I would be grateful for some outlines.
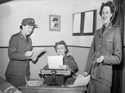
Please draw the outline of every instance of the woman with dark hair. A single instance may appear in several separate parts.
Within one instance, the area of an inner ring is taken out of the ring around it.
[[[68,55],[67,56],[68,51],[69,51],[65,42],[62,40],[63,41],[56,42],[54,47],[56,52],[58,56],[63,56],[63,64],[64,65],[60,66],[60,69],[70,70],[71,71],[71,75],[70,76],[66,76],[65,86],[66,85],[74,83],[75,78],[73,78],[73,75],[78,71],[78,67],[73,57],[74,56]],[[44,68],[45,70],[49,69],[48,65],[47,64]]]
[[[92,44],[89,52],[86,66],[85,71],[83,74],[85,75],[90,74],[91,78],[90,77],[90,81],[88,85],[88,93],[111,93],[112,80],[112,76],[113,72],[112,69],[112,65],[116,65],[121,63],[122,55],[122,48],[121,33],[119,27],[112,25],[112,21],[115,13],[115,9],[112,2],[110,1],[109,1],[105,3],[102,3],[100,10],[100,15],[102,20],[103,26],[95,32]]]
[[[62,56],[63,56],[63,66],[60,66],[61,69],[65,69],[66,68],[66,69],[71,70],[71,71],[73,74],[77,72],[78,71],[78,67],[74,59],[71,55],[67,55],[68,51],[68,49],[66,43],[62,40],[63,41],[56,42],[54,47],[57,54],[57,55]],[[45,69],[49,69],[47,64],[44,68]],[[65,67],[65,66],[66,66],[66,67]]]

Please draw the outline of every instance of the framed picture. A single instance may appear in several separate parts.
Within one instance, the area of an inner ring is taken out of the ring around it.
[[[89,10],[91,11],[87,11],[78,13],[74,13],[73,16],[73,36],[77,36],[88,35],[93,35],[96,29],[96,18],[97,10]]]
[[[58,15],[49,15],[49,30],[52,31],[60,31],[60,16]]]

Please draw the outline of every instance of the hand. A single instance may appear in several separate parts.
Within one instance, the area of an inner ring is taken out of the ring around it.
[[[59,68],[62,69],[67,69],[67,66],[65,65],[60,65]]]
[[[28,58],[32,56],[33,55],[33,51],[27,51],[26,53],[25,51],[25,56]]]
[[[86,76],[89,74],[87,72],[82,72],[84,73],[81,75]]]
[[[82,74],[78,74],[77,77],[81,77],[82,76],[86,77],[88,74],[87,72],[83,72]]]
[[[103,62],[104,58],[104,56],[99,56],[101,57],[97,58],[97,63],[99,63]]]

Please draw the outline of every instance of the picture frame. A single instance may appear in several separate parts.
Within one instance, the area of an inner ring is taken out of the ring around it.
[[[97,19],[96,21],[97,17],[96,19],[97,15],[97,10],[91,10],[87,11],[76,13],[73,14],[73,23],[72,27],[73,25],[72,31],[73,29],[73,36],[79,36],[88,35],[86,36],[90,35],[94,35],[94,33],[96,29],[96,23]]]
[[[49,30],[52,31],[60,31],[60,16],[58,15],[49,15]]]

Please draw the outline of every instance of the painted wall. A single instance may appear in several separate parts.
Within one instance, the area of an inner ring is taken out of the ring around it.
[[[125,78],[124,80],[125,76],[125,11],[124,14],[124,37],[123,35],[124,39],[123,42],[124,40],[123,52],[124,50],[123,54],[124,52],[123,57],[123,65],[122,78],[122,93],[125,93],[125,86],[124,88],[125,84]],[[124,7],[124,11],[125,9],[125,0],[123,5]]]
[[[109,0],[106,0],[65,0],[15,0],[17,1],[13,1],[3,4],[0,5],[0,46],[8,46],[8,42],[12,34],[19,32],[19,27],[21,24],[22,19],[23,19],[26,17],[32,17],[36,20],[36,24],[40,25],[39,26],[39,28],[35,30],[34,34],[31,36],[33,40],[33,45],[53,45],[57,40],[61,40],[62,39],[66,41],[68,42],[66,43],[73,45],[86,46],[90,46],[92,38],[94,37],[90,36],[92,37],[84,36],[79,37],[75,36],[72,36],[72,17],[73,13],[81,12],[91,10],[96,8],[98,13],[99,11],[100,6],[103,1],[105,2]],[[49,31],[49,15],[60,15],[61,19],[61,30],[59,31]],[[97,28],[99,28],[101,26],[101,22],[100,17],[97,13]],[[88,42],[85,41],[87,40]]]
[[[27,17],[33,17],[38,25],[39,25],[39,28],[35,29],[35,30],[31,37],[33,41],[33,46],[45,46],[54,45],[55,43],[56,42],[60,40],[65,40],[67,44],[67,45],[78,46],[85,46],[90,47],[93,36],[72,36],[72,17],[73,13],[81,12],[90,10],[95,9],[97,9],[97,13],[99,12],[99,9],[102,2],[110,1],[108,0],[15,0],[17,1],[13,1],[3,4],[0,5],[0,52],[0,77],[1,75],[4,79],[4,74],[8,63],[9,61],[7,53],[7,49],[9,40],[12,34],[19,32],[19,27],[21,24],[22,19],[26,18]],[[69,47],[70,54],[74,56],[75,59],[78,63],[78,65],[80,69],[79,73],[83,72],[84,71],[84,67],[86,63],[87,56],[89,49],[87,48],[73,47]],[[37,78],[37,73],[46,63],[47,62],[46,59],[48,55],[54,55],[55,53],[53,47],[46,47],[47,51],[47,53],[45,55],[41,56],[36,65],[33,65],[31,62],[31,76]],[[59,31],[49,31],[49,15],[60,15],[61,19],[61,30]],[[99,15],[97,14],[97,27],[98,29],[101,25],[101,20]]]
[[[124,88],[125,84],[125,78],[124,80],[125,76],[125,56],[124,54],[123,56],[123,65],[122,78],[122,86],[121,84],[122,88],[122,93],[125,93],[125,86]],[[124,53],[125,54],[125,45],[123,49]],[[124,21],[124,23],[125,23],[125,22]],[[124,27],[125,27],[125,26],[124,25]],[[124,31],[125,33],[125,30]],[[125,39],[124,38],[124,40],[125,40]]]
[[[74,58],[77,64],[79,69],[78,73],[80,73],[84,72],[84,70],[85,66],[88,53],[89,49],[90,48],[86,48],[72,47],[68,47],[69,51],[68,55],[72,55]],[[56,55],[54,47],[45,47],[45,49],[46,53],[41,56],[40,57],[37,62],[38,63],[34,64],[31,62],[30,64],[31,78],[39,78],[38,74],[41,68],[42,69],[47,63],[47,56]],[[8,49],[6,48],[0,48],[0,76],[4,78],[5,78],[4,73],[5,75],[6,68],[9,62],[9,59],[7,53],[8,55]]]

